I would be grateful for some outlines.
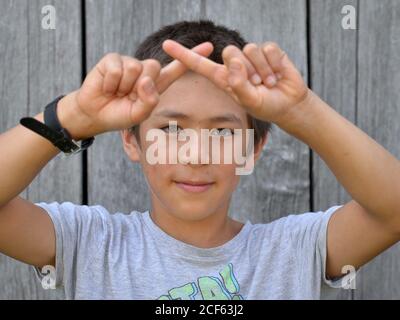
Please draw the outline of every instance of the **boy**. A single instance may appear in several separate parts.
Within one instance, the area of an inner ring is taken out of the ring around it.
[[[0,147],[8,157],[0,159],[2,182],[0,193],[0,252],[35,266],[39,276],[42,267],[50,265],[56,267],[56,285],[64,285],[67,299],[318,299],[330,287],[339,289],[342,285],[342,267],[351,266],[357,269],[395,243],[400,240],[400,163],[377,143],[319,99],[305,84],[298,71],[284,52],[275,44],[246,44],[238,33],[207,21],[178,23],[166,27],[151,35],[139,46],[134,59],[116,54],[106,55],[87,76],[81,88],[59,100],[57,114],[61,124],[75,140],[82,140],[108,131],[121,130],[124,150],[132,161],[140,161],[151,191],[151,210],[141,213],[134,211],[128,215],[118,213],[111,215],[102,205],[80,206],[69,202],[31,203],[17,196],[59,151],[47,140],[20,125],[0,135]],[[175,164],[150,164],[147,157],[149,148],[148,132],[163,132],[169,147],[181,132],[188,129],[213,129],[218,136],[239,129],[254,129],[254,158],[256,162],[266,142],[270,121],[308,145],[321,156],[354,200],[342,206],[335,206],[325,211],[291,215],[268,224],[240,223],[227,216],[231,196],[239,180],[235,164],[206,164],[195,161],[205,150]],[[43,112],[34,117],[43,123]]]

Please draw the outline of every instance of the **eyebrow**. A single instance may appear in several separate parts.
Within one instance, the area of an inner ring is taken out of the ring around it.
[[[235,115],[231,113],[227,113],[229,114],[220,115],[208,118],[206,119],[209,121],[213,123],[226,122],[233,122],[242,125],[242,121]],[[169,118],[182,119],[186,120],[190,118],[190,116],[186,114],[180,112],[169,110],[164,110],[154,114],[154,116],[159,117]]]

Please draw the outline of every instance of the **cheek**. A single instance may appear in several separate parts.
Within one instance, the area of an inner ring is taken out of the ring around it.
[[[233,164],[220,164],[222,165],[218,165],[214,166],[213,171],[216,175],[217,180],[220,184],[224,186],[224,189],[233,190],[235,189],[238,182],[239,182],[240,176],[236,175],[236,170],[237,166]]]
[[[167,165],[160,164],[150,165],[148,163],[142,162],[142,167],[145,175],[152,186],[160,186],[165,185],[165,184],[170,182],[172,174],[173,170],[172,172],[171,166]]]

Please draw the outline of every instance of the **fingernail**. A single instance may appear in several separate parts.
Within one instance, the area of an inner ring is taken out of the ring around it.
[[[262,81],[261,77],[257,74],[254,74],[251,78],[251,79],[254,85],[255,84],[260,84]]]
[[[154,93],[155,89],[152,81],[147,82],[144,86],[144,90],[147,94],[151,94]]]
[[[271,86],[275,86],[277,82],[277,79],[275,75],[271,75],[269,76],[268,76],[266,80],[267,84]]]

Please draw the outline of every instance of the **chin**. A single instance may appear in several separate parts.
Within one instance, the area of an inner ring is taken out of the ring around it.
[[[174,206],[171,211],[172,212],[174,216],[182,220],[191,221],[198,221],[203,220],[212,215],[214,211],[209,209],[211,208],[209,207],[205,207],[204,204],[197,206],[194,204],[189,202],[185,203],[181,202],[178,207]]]

